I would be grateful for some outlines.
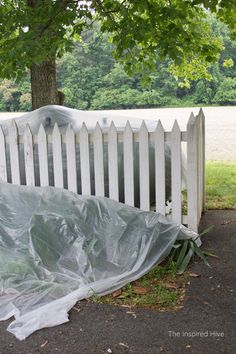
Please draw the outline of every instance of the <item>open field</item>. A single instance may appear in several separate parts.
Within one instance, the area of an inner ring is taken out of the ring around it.
[[[228,106],[226,107],[204,107],[203,109],[206,119],[206,160],[221,161],[236,161],[236,106]],[[134,117],[144,119],[148,119],[161,120],[164,128],[168,130],[172,128],[175,119],[177,120],[181,129],[186,129],[187,122],[192,111],[196,115],[199,111],[199,107],[188,107],[186,108],[171,108],[149,109],[120,110],[106,111],[100,111],[107,115],[108,113],[115,116],[120,115],[124,115],[127,117]]]
[[[230,106],[225,107],[205,107],[203,108],[206,118],[206,160],[223,161],[236,161],[236,107]],[[98,111],[103,117],[122,116],[133,119],[137,118],[141,119],[156,120],[161,119],[163,125],[165,129],[169,130],[171,129],[175,119],[177,119],[181,129],[186,129],[187,122],[191,112],[197,114],[199,110],[199,107],[188,107],[186,108],[170,108],[148,109],[117,110]],[[11,113],[7,112],[5,113],[0,113],[0,119],[14,118],[23,114],[22,112],[16,113],[18,112]]]

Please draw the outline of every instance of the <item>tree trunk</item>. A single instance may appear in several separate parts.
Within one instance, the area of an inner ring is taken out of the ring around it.
[[[39,64],[33,64],[31,68],[31,83],[32,105],[32,110],[36,109],[46,105],[62,105],[64,100],[63,94],[57,90],[56,75],[56,62],[54,57],[53,59],[45,61]]]

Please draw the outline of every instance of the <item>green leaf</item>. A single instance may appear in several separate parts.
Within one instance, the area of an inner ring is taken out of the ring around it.
[[[178,274],[183,274],[185,271],[193,255],[193,253],[192,249],[189,249],[188,253],[186,255],[183,260],[181,264],[178,268]]]
[[[214,227],[214,225],[210,225],[198,235],[200,236],[198,237],[201,237],[210,232]]]
[[[189,241],[187,240],[186,239],[183,243],[182,247],[179,254],[176,264],[176,267],[179,268],[183,261],[184,257],[185,257],[188,246]]]
[[[206,265],[210,267],[210,265],[207,260],[207,259],[204,254],[201,250],[194,241],[194,253],[198,255],[204,262]]]

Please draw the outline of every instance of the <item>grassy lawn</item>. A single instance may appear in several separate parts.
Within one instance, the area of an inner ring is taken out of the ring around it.
[[[206,165],[206,209],[236,209],[236,163],[207,162]]]
[[[150,308],[162,311],[171,310],[176,310],[182,307],[181,304],[184,298],[186,289],[188,284],[189,275],[186,273],[181,276],[176,275],[175,265],[172,261],[164,265],[159,265],[155,267],[147,274],[138,280],[128,284],[124,287],[107,296],[99,297],[95,295],[85,301],[113,305],[128,307],[141,307]]]

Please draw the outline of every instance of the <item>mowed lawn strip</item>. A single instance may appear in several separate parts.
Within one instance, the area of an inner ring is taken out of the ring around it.
[[[206,165],[206,209],[236,209],[236,163],[216,162],[207,162]]]

